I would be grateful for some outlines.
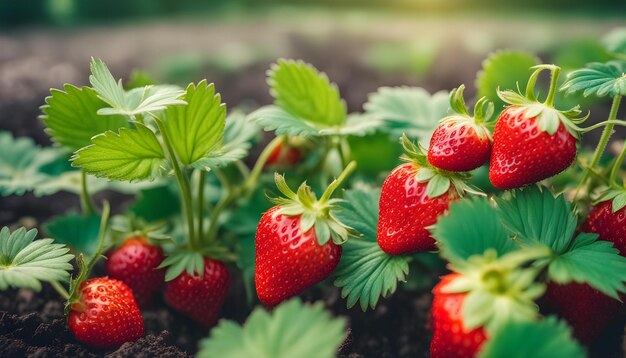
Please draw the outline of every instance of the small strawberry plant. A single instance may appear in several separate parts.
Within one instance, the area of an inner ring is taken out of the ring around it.
[[[27,139],[0,132],[0,193],[4,196],[31,193],[40,197],[66,190],[79,196],[80,212],[61,213],[42,227],[50,238],[36,239],[37,231],[0,229],[0,289],[54,290],[65,302],[65,325],[77,343],[103,352],[142,338],[149,328],[148,313],[155,306],[167,306],[184,324],[165,327],[173,333],[188,329],[207,337],[198,345],[200,357],[294,357],[350,355],[352,345],[377,328],[367,317],[400,321],[409,311],[390,311],[417,303],[392,297],[401,286],[406,295],[426,298],[428,332],[414,338],[426,357],[583,357],[597,345],[612,320],[623,311],[621,299],[626,292],[626,194],[624,169],[626,142],[613,157],[605,152],[615,128],[626,125],[618,116],[622,96],[626,95],[626,65],[621,40],[613,35],[606,40],[612,61],[591,64],[563,75],[559,64],[542,64],[531,54],[503,50],[490,55],[477,77],[477,99],[464,96],[466,85],[432,94],[420,87],[383,87],[371,95],[360,113],[349,113],[337,85],[312,65],[299,60],[279,60],[269,68],[267,81],[273,102],[248,113],[238,109],[228,111],[215,86],[204,80],[181,87],[135,80],[123,86],[100,59],[91,59],[90,86],[52,89],[40,116],[55,146],[43,149]],[[115,215],[93,195],[104,190],[126,194],[127,204],[114,206]],[[609,97],[612,101],[607,120],[600,120],[585,106]],[[590,143],[587,132],[603,129],[598,143]],[[326,309],[351,318],[333,317]]]

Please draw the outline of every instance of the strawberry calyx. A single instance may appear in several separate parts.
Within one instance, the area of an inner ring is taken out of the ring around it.
[[[428,160],[426,149],[420,145],[413,143],[404,133],[401,139],[401,143],[404,149],[404,153],[401,158],[404,162],[413,163],[417,168],[415,178],[418,183],[427,183],[426,192],[429,198],[436,198],[448,192],[452,186],[458,196],[462,197],[467,193],[479,195],[486,195],[479,189],[466,182],[471,178],[471,174],[467,172],[456,172],[444,170],[431,165]]]
[[[465,326],[469,329],[485,327],[488,332],[492,332],[505,323],[512,320],[520,321],[527,320],[536,320],[539,316],[539,308],[534,301],[543,295],[545,289],[545,285],[534,280],[541,270],[534,267],[526,268],[522,265],[535,259],[548,257],[551,253],[550,249],[546,247],[534,247],[511,252],[499,257],[495,249],[488,249],[481,255],[473,255],[466,260],[451,267],[458,275],[441,289],[443,293],[467,293],[462,310],[462,314]]]
[[[148,223],[146,221],[131,214],[122,216],[115,216],[112,218],[111,231],[112,240],[115,247],[119,247],[125,244],[130,239],[142,238],[143,242],[150,245],[161,246],[165,243],[174,243],[170,235],[166,235],[167,223],[165,220]]]
[[[550,64],[544,64],[531,67],[534,71],[529,78],[524,96],[519,88],[517,92],[509,90],[497,90],[498,96],[506,103],[510,105],[509,113],[516,115],[523,113],[527,117],[532,118],[536,118],[540,130],[552,135],[557,131],[561,123],[572,136],[579,139],[582,129],[577,125],[584,122],[589,116],[589,114],[579,117],[582,112],[579,105],[566,110],[559,110],[555,108],[553,104],[555,95],[557,88],[557,82],[560,71],[560,67]],[[551,75],[551,81],[549,91],[545,101],[541,102],[535,97],[535,87],[538,76],[544,70],[550,71]]]
[[[457,88],[453,89],[450,94],[450,105],[455,114],[444,118],[440,120],[440,124],[453,124],[453,126],[463,126],[473,128],[479,139],[489,138],[491,141],[491,133],[485,124],[489,122],[494,112],[494,106],[492,102],[488,101],[486,97],[481,97],[476,103],[474,109],[474,116],[470,115],[465,104],[463,93],[465,88],[464,83]]]
[[[319,246],[326,244],[331,238],[334,243],[339,245],[344,243],[348,238],[351,228],[340,221],[333,213],[339,203],[343,201],[342,199],[331,199],[332,194],[353,171],[356,167],[356,162],[352,161],[346,167],[343,171],[328,187],[318,200],[316,195],[306,183],[302,183],[295,193],[287,184],[283,175],[275,173],[275,181],[278,189],[285,197],[271,198],[269,200],[280,208],[274,212],[274,215],[297,216],[301,216],[300,225],[301,232],[307,232],[312,228],[314,228]]]
[[[204,259],[209,258],[220,261],[234,261],[236,257],[229,249],[216,243],[212,243],[200,249],[179,248],[173,252],[168,254],[167,256],[157,268],[158,269],[167,268],[165,275],[165,282],[173,280],[185,271],[192,276],[197,276],[202,277],[204,274]]]
[[[592,204],[597,205],[606,201],[611,201],[612,209],[612,213],[615,213],[620,210],[626,207],[626,188],[616,187],[607,187],[602,189],[597,197]]]

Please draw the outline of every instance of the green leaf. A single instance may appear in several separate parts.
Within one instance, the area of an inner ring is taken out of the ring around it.
[[[361,233],[362,237],[349,240],[342,246],[343,250],[340,262],[335,272],[337,278],[334,283],[337,287],[342,288],[342,297],[347,298],[347,306],[351,309],[358,301],[363,312],[369,307],[375,309],[379,299],[395,292],[398,281],[405,281],[409,268],[408,264],[409,256],[395,256],[389,255],[382,251],[378,245],[376,237],[380,191],[350,190],[345,192],[345,202],[342,209],[334,213],[340,221]]]
[[[44,166],[56,160],[60,154],[59,150],[55,149],[43,149],[35,144],[31,138],[15,138],[8,132],[0,132],[0,196],[17,195],[23,195],[25,192],[33,190],[51,178],[52,177],[43,172]]]
[[[281,108],[273,105],[269,105],[260,108],[249,115],[249,120],[259,125],[266,131],[274,131],[277,136],[283,135],[292,136],[312,137],[319,135],[319,130],[313,125],[293,115]]]
[[[620,28],[617,28],[605,35],[603,39],[603,42],[609,52],[622,57],[622,58],[626,58],[626,30],[625,26]]]
[[[431,95],[427,90],[417,87],[380,87],[377,92],[369,95],[368,102],[364,105],[365,115],[377,120],[384,121],[390,130],[393,137],[398,139],[403,133],[412,138],[418,138],[420,142],[428,143],[433,131],[439,125],[439,120],[445,117],[449,110],[449,92],[440,91]]]
[[[117,130],[122,127],[128,127],[128,121],[123,116],[104,116],[96,114],[99,110],[105,107],[106,103],[99,99],[95,91],[88,87],[78,88],[72,85],[66,84],[63,90],[51,89],[51,95],[45,99],[46,104],[40,108],[43,114],[39,117],[47,125],[46,132],[54,142],[64,146],[72,151],[74,151],[91,144],[91,138],[108,130]]]
[[[187,103],[179,98],[185,93],[176,86],[146,86],[142,88],[134,88],[127,92],[123,88],[121,78],[117,83],[109,70],[102,60],[93,58],[90,65],[92,73],[89,78],[90,82],[97,93],[99,98],[108,104],[111,108],[101,108],[97,113],[103,115],[113,115],[118,114],[132,117],[136,115],[163,110],[169,106],[182,105]]]
[[[347,335],[345,318],[334,318],[325,310],[320,302],[312,305],[302,303],[297,299],[293,299],[280,305],[269,313],[264,308],[258,308],[253,311],[243,326],[228,320],[223,320],[211,331],[210,336],[202,341],[198,357],[203,358],[215,357],[228,358],[259,357],[286,358],[301,357],[331,358],[336,356],[339,347]]]
[[[92,139],[93,144],[77,151],[71,159],[74,166],[80,167],[88,173],[113,180],[124,180],[131,181],[145,179],[154,179],[158,174],[160,169],[164,164],[165,157],[162,147],[154,133],[146,126],[136,123],[136,129],[120,129],[119,134],[112,131],[106,132],[97,136]]]
[[[512,89],[517,88],[518,83],[525,82],[528,78],[530,68],[541,62],[533,55],[529,53],[520,51],[497,51],[489,55],[483,62],[482,69],[477,75],[476,81],[477,97],[485,96],[489,100],[494,103],[496,118],[506,105],[497,93],[497,89]]]
[[[582,90],[585,97],[594,94],[598,97],[602,97],[607,96],[614,97],[618,95],[622,96],[626,96],[626,76],[623,75],[626,73],[626,61],[611,61],[606,63],[592,63],[587,65],[586,68],[574,71],[568,74],[568,79],[561,88],[561,90],[571,93],[577,92]]]
[[[97,251],[100,226],[100,215],[84,216],[72,213],[61,216],[57,217],[45,225],[44,229],[48,235],[56,241],[60,243],[66,244],[72,248],[78,253],[82,253],[89,258]]]
[[[318,133],[323,136],[328,135],[340,135],[363,136],[373,133],[383,125],[384,122],[371,116],[360,114],[350,114],[347,118],[346,122],[341,127],[322,129]]]
[[[586,357],[585,350],[572,336],[572,331],[566,323],[559,321],[554,317],[549,317],[540,322],[522,321],[512,321],[496,330],[482,348],[478,356],[482,358],[497,358],[501,357],[514,358],[552,358],[557,357],[580,358]]]
[[[626,258],[619,255],[619,250],[615,248],[610,241],[597,240],[597,234],[581,233],[575,238],[571,247],[568,251],[554,257],[550,263],[548,269],[549,278],[557,283],[564,284],[574,281],[586,283],[609,296],[618,299],[618,292],[626,292]]]
[[[516,249],[514,244],[501,222],[501,214],[484,197],[461,200],[451,204],[448,215],[440,217],[432,232],[441,250],[441,255],[456,266],[461,266],[471,257],[475,255],[483,255],[487,250],[494,249],[499,257]]]
[[[495,199],[500,209],[503,223],[510,231],[516,235],[516,239],[528,246],[540,244],[550,247],[557,255],[567,251],[577,225],[577,218],[572,209],[571,203],[566,200],[562,195],[555,196],[547,189],[542,190],[536,186],[523,189],[511,191],[509,197]]]
[[[158,186],[160,187],[151,188],[140,191],[137,195],[136,201],[129,207],[129,212],[133,213],[134,215],[147,221],[152,222],[168,218],[180,212],[180,201],[178,196],[171,190],[169,186]]]
[[[3,227],[0,231],[0,290],[5,290],[9,288],[31,288],[37,291],[41,290],[41,281],[51,282],[56,281],[68,281],[73,266],[69,262],[73,257],[65,245],[53,243],[53,239],[46,239],[34,240],[38,231],[34,229],[27,231],[22,227],[11,233],[7,227]]]
[[[346,118],[346,104],[341,98],[337,86],[330,82],[326,74],[315,69],[312,65],[299,61],[280,59],[277,63],[272,65],[268,73],[268,83],[270,87],[270,93],[275,99],[275,104],[292,115],[301,119],[326,126],[335,126],[343,124]]]
[[[169,107],[166,114],[165,127],[179,160],[184,164],[188,165],[222,148],[225,123],[226,107],[221,101],[220,95],[215,92],[214,84],[207,84],[206,79],[196,85],[190,84],[187,88],[184,97],[188,104],[187,106],[175,106]]]

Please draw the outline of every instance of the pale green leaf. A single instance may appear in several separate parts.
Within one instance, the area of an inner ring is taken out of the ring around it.
[[[383,121],[367,115],[359,114],[350,114],[344,124],[338,127],[321,129],[318,133],[323,136],[330,135],[340,135],[363,136],[373,133],[381,127],[384,123]]]
[[[262,107],[250,114],[249,117],[250,121],[256,123],[266,131],[274,131],[276,135],[311,137],[319,135],[319,130],[313,125],[291,114],[282,108],[272,105]]]
[[[320,302],[312,305],[302,303],[297,299],[293,299],[278,306],[269,313],[264,308],[258,308],[253,311],[242,327],[231,321],[223,320],[210,332],[210,336],[202,341],[198,357],[203,358],[215,357],[228,358],[260,357],[283,358],[305,357],[328,358],[335,357],[339,347],[347,335],[345,318],[334,318],[325,310]]]
[[[61,216],[57,217],[45,225],[44,229],[48,235],[56,241],[60,243],[68,245],[78,253],[82,253],[88,257],[91,257],[97,251],[100,226],[100,215],[95,215],[85,216],[73,213]]]
[[[377,92],[369,95],[368,101],[364,106],[365,114],[375,120],[379,120],[384,122],[394,138],[399,138],[403,133],[412,138],[416,138],[423,143],[429,143],[433,131],[439,125],[439,120],[445,117],[449,110],[449,92],[440,91],[431,95],[427,90],[417,87],[380,87]]]
[[[191,84],[187,87],[184,98],[188,106],[175,106],[169,107],[166,113],[165,127],[179,160],[184,164],[188,165],[208,155],[213,151],[218,151],[222,146],[225,126],[226,106],[222,104],[220,95],[215,92],[214,84],[207,84],[206,79],[196,85]]]
[[[485,197],[474,198],[461,200],[451,204],[448,215],[439,218],[432,232],[441,250],[441,255],[456,266],[462,266],[471,257],[475,255],[483,255],[487,250],[492,249],[496,250],[497,255],[501,256],[516,249],[514,242],[510,238],[501,222],[501,213],[489,203]]]
[[[342,209],[333,213],[340,221],[358,231],[362,236],[347,241],[343,246],[342,256],[339,264],[335,272],[335,286],[342,288],[342,297],[346,298],[348,308],[352,307],[358,302],[363,312],[369,308],[374,309],[381,297],[386,297],[394,292],[399,281],[404,282],[408,272],[409,256],[397,256],[389,255],[382,251],[378,245],[376,237],[380,191],[349,190],[345,192],[345,202]]]
[[[606,63],[592,63],[587,65],[586,68],[574,71],[568,74],[568,79],[561,88],[568,93],[583,91],[584,97],[593,94],[599,97],[609,96],[614,97],[618,95],[622,96],[626,96],[626,61],[611,61]]]
[[[123,116],[106,116],[98,115],[97,111],[105,107],[106,103],[99,99],[95,91],[88,87],[79,88],[68,84],[64,86],[64,90],[51,89],[51,95],[45,99],[46,104],[40,108],[43,114],[39,117],[47,125],[46,132],[54,142],[64,146],[73,152],[91,144],[91,138],[108,130],[117,130],[122,127],[128,127],[128,121]]]
[[[111,131],[106,132],[97,136],[92,139],[93,144],[77,151],[71,159],[74,166],[80,167],[88,173],[113,180],[125,180],[130,181],[146,179],[154,179],[159,173],[160,169],[164,164],[165,157],[162,147],[154,133],[146,126],[136,123],[134,129],[121,128],[119,134]]]
[[[609,52],[621,56],[626,59],[626,27],[621,27],[613,30],[603,37],[603,42]]]
[[[561,284],[565,284],[573,281],[581,283],[586,283],[609,296],[618,299],[618,293],[626,292],[626,258],[620,255],[618,249],[610,242],[597,239],[597,234],[581,233],[575,238],[571,247],[565,252],[553,258],[548,267],[548,275],[551,280]]]
[[[572,336],[572,331],[566,323],[559,321],[554,317],[549,317],[541,321],[536,322],[528,321],[511,321],[497,329],[481,349],[478,358],[498,358],[502,357],[513,358],[553,358],[557,357],[578,358],[586,357],[585,350]]]
[[[280,59],[277,63],[272,65],[268,73],[268,83],[270,87],[270,93],[275,99],[275,104],[297,118],[325,126],[335,126],[343,124],[346,118],[346,104],[341,98],[337,86],[330,82],[326,74],[315,69],[312,65],[299,61]]]
[[[3,227],[0,231],[0,290],[5,290],[9,288],[31,288],[38,291],[42,288],[40,281],[67,281],[73,268],[69,262],[73,257],[65,245],[54,243],[52,239],[46,239],[34,240],[38,231],[34,229],[27,232],[23,227],[11,233],[7,227]]]

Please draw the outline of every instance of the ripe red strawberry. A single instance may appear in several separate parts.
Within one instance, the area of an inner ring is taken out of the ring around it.
[[[333,192],[357,166],[352,161],[337,179],[331,183],[319,200],[305,183],[300,186],[296,194],[288,187],[283,176],[275,174],[277,187],[285,197],[272,200],[277,205],[266,212],[259,222],[256,235],[255,284],[258,297],[263,304],[273,306],[291,297],[299,294],[304,290],[326,278],[336,267],[340,261],[342,249],[339,245],[347,239],[349,228],[337,220],[331,213],[337,203],[337,199],[330,199]]]
[[[256,237],[256,260],[255,283],[259,299],[264,305],[272,306],[300,293],[305,289],[325,279],[337,266],[341,257],[342,247],[337,245],[330,240],[320,247],[314,228],[303,233],[300,228],[301,222],[301,216],[289,216],[278,214],[279,207],[273,207],[262,216],[258,227]]]
[[[406,163],[394,169],[383,183],[379,207],[380,207],[377,233],[377,241],[382,250],[389,254],[396,255],[418,251],[435,250],[435,241],[427,228],[436,223],[438,217],[448,209],[450,202],[455,200],[459,197],[453,185],[444,193],[433,198],[429,197],[427,193],[428,182],[419,182],[416,177],[419,167],[414,163]]]
[[[434,296],[431,309],[433,336],[430,347],[430,356],[433,358],[474,358],[486,339],[486,333],[482,327],[471,329],[466,329],[462,316],[462,308],[467,293],[448,293],[442,292],[442,288],[460,276],[457,274],[450,274],[443,277],[439,283],[434,287],[433,292]]]
[[[483,123],[490,118],[493,111],[493,104],[482,97],[476,104],[473,117],[469,115],[463,97],[464,84],[450,93],[450,103],[456,114],[442,119],[440,124],[435,130],[431,139],[428,154],[428,160],[434,167],[450,171],[468,171],[479,167],[488,161],[491,149],[491,142],[490,133]],[[486,113],[483,112],[483,107],[487,104]]]
[[[573,121],[580,112],[578,106],[566,111],[556,110],[552,105],[559,68],[552,65],[535,66],[536,70],[529,80],[526,96],[510,91],[503,91],[498,93],[501,98],[511,105],[502,112],[497,120],[493,136],[493,146],[491,155],[489,176],[492,183],[495,187],[503,190],[516,188],[543,180],[553,176],[566,169],[575,160],[578,129]],[[552,71],[553,80],[546,101],[542,103],[538,102],[534,95],[534,84],[539,72],[547,68]]]
[[[583,343],[589,343],[599,336],[607,325],[619,312],[621,303],[586,284],[574,282],[562,285],[551,282],[548,286],[544,298],[544,303],[546,308],[566,320],[572,327],[576,338]]]
[[[292,146],[285,145],[284,143],[280,143],[270,154],[267,160],[266,164],[268,167],[283,166],[292,166],[298,163],[302,156],[300,149]]]
[[[121,281],[104,277],[91,279],[82,283],[79,287],[78,300],[72,303],[68,319],[68,323],[70,330],[81,343],[97,348],[116,348],[126,342],[134,341],[143,336],[144,332],[144,325],[142,316],[129,287]]]
[[[165,269],[156,269],[164,258],[163,252],[159,247],[149,244],[145,238],[141,237],[135,237],[125,241],[122,246],[110,254],[105,267],[107,274],[111,277],[122,281],[130,287],[139,306],[143,306],[147,304],[162,287],[164,281]]]
[[[581,227],[581,231],[598,234],[600,240],[611,241],[618,250],[619,248],[621,256],[626,256],[626,207],[620,208],[613,213],[613,207],[612,200],[606,200],[594,206],[590,212],[587,219]]]
[[[167,304],[179,312],[191,318],[200,324],[203,328],[207,329],[214,325],[217,321],[220,309],[226,298],[231,281],[230,274],[226,266],[223,262],[209,258],[204,258],[204,271],[202,275],[191,275],[185,271],[172,280],[166,283],[164,293],[165,299]]]

